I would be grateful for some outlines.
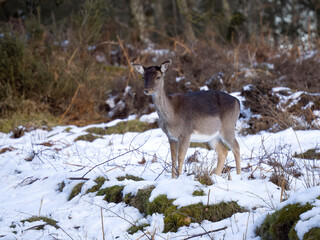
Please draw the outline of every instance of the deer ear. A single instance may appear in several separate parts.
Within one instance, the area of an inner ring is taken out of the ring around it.
[[[143,75],[145,71],[145,67],[139,64],[135,63],[131,63],[132,68],[133,66],[134,71],[138,73],[139,74]]]
[[[166,61],[161,64],[161,72],[163,73],[167,72],[172,62],[172,60],[170,59]]]

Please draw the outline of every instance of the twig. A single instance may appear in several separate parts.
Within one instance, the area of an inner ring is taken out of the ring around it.
[[[102,207],[100,208],[101,212],[101,218],[102,232],[103,240],[105,240],[104,227],[103,218],[103,214]]]
[[[133,78],[134,80],[135,78],[135,74],[134,76],[133,68],[131,66],[131,62],[127,52],[124,47],[121,40],[117,34],[117,39],[121,48],[124,53],[127,63],[130,68],[130,71],[129,76],[130,74]],[[129,77],[126,83],[126,85],[127,87],[129,83],[129,79],[130,79]]]
[[[106,208],[97,204],[96,204],[86,201],[86,202],[91,204],[95,206],[97,206],[101,208],[101,212],[103,208],[105,210],[108,212],[108,211],[110,212],[121,219],[129,223],[130,225],[135,226],[136,226],[136,225],[125,218],[121,216],[117,213],[111,210],[109,209],[111,208]],[[151,238],[142,230],[141,230],[147,238],[151,240]]]
[[[207,206],[209,206],[210,195],[211,189],[209,189],[207,202]]]
[[[82,86],[82,84],[78,84],[78,86],[74,94],[74,96],[73,96],[71,101],[68,107],[61,117],[60,118],[58,122],[60,124],[64,118],[66,114],[67,114],[74,102],[79,91]]]
[[[184,240],[192,239],[193,238],[198,237],[211,233],[221,231],[227,229],[227,227],[223,227],[223,228],[216,229],[214,230],[208,231],[205,233],[203,233],[191,236],[187,238],[184,238]]]
[[[44,198],[44,196],[43,196],[40,203],[39,211],[38,216],[42,215],[41,214],[41,211]]]
[[[135,149],[130,150],[124,153],[112,158],[98,164],[94,166],[84,174],[81,178],[83,178],[89,173],[96,168],[109,162],[114,160],[118,158],[126,155],[137,150],[139,148],[135,148]]]
[[[282,202],[283,192],[284,194],[285,182],[285,178],[283,178],[281,185],[281,189],[280,202]]]
[[[67,179],[72,180],[83,180],[87,181],[91,179],[90,178],[78,177],[71,177]]]
[[[250,212],[249,210],[247,222],[246,226],[245,237],[244,239],[247,239],[247,235],[249,220],[250,216]]]

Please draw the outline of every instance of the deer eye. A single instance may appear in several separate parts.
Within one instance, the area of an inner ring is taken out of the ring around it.
[[[156,80],[160,80],[160,79],[159,75],[157,78],[156,76]]]

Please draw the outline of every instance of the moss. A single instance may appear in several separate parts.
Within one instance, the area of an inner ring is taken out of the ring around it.
[[[97,196],[101,196],[105,195],[104,200],[110,202],[119,203],[123,200],[122,197],[122,191],[124,188],[124,186],[114,185],[116,186],[109,187],[104,189],[100,189],[97,194]]]
[[[9,227],[15,229],[17,227],[16,224],[12,223]]]
[[[68,201],[72,200],[72,199],[80,193],[83,185],[84,185],[84,182],[80,182],[82,183],[77,183],[79,184],[75,185],[71,192],[70,197],[69,195]]]
[[[97,184],[92,187],[93,188],[88,189],[86,193],[98,192],[97,191],[99,190],[106,180],[106,178],[102,177],[98,177],[93,181]]]
[[[297,158],[308,159],[312,160],[316,159],[319,160],[320,158],[320,149],[314,148],[312,149],[310,149],[303,153],[297,154],[296,154],[293,156]]]
[[[11,132],[14,126],[24,126],[27,128],[40,128],[43,126],[47,126],[49,129],[54,126],[58,125],[59,119],[55,116],[49,113],[44,111],[42,112],[34,112],[34,107],[28,105],[33,105],[37,106],[39,104],[35,103],[30,103],[25,100],[25,101],[19,103],[21,110],[16,112],[11,115],[6,117],[2,117],[0,120],[0,132],[9,133]],[[29,111],[31,112],[26,112]]]
[[[141,212],[139,213],[146,213],[150,203],[149,204],[149,199],[151,195],[152,190],[156,187],[154,186],[150,186],[148,187],[143,189],[139,189],[136,195],[134,196],[130,195],[132,194],[127,194],[124,198],[124,202],[136,208]]]
[[[161,214],[165,213],[166,210],[172,206],[173,206],[172,201],[173,203],[174,199],[168,199],[166,195],[159,195],[149,204],[147,209],[146,211],[146,215],[151,215],[154,213],[161,213]]]
[[[216,222],[229,217],[236,213],[241,212],[245,212],[246,210],[238,205],[236,202],[232,201],[233,202],[222,202],[218,204],[212,205],[204,205],[201,203],[189,205],[178,209],[177,206],[172,206],[168,208],[165,212],[165,217],[164,221],[165,225],[165,232],[172,231],[176,232],[180,227],[188,225],[192,222],[196,222],[200,223],[205,220],[210,220],[208,221]]]
[[[107,134],[107,130],[104,128],[93,127],[91,128],[86,129],[86,133],[87,132],[92,134],[105,135]]]
[[[77,137],[74,141],[75,142],[80,140],[92,142],[97,139],[102,137],[98,136],[96,136],[92,134],[85,134],[87,135],[82,135]]]
[[[156,128],[158,127],[156,123],[152,124],[146,123],[147,122],[142,122],[138,120],[132,120],[130,121],[120,122],[116,125],[112,127],[105,129],[106,133],[104,134],[123,134],[127,132],[144,132],[151,129]]]
[[[311,209],[313,207],[308,202],[306,205],[294,204],[290,204],[277,211],[272,214],[267,216],[262,225],[257,229],[256,233],[260,236],[262,240],[265,239],[271,239],[275,240],[288,239],[290,230],[291,230],[299,219],[300,215],[305,212]],[[294,234],[290,234],[292,238]]]
[[[58,190],[57,188],[58,192],[62,192],[65,186],[65,182],[63,181],[59,183],[58,186]]]
[[[133,234],[139,231],[148,226],[151,226],[148,224],[144,224],[140,225],[137,225],[139,226],[135,225],[132,226],[127,230],[129,234]]]
[[[196,190],[191,194],[194,196],[205,196],[205,194],[203,190]]]
[[[195,142],[191,142],[190,145],[191,148],[203,148],[209,150],[213,149],[210,147],[210,146],[207,142],[199,143]]]
[[[49,225],[55,227],[56,229],[61,228],[56,224],[59,223],[55,220],[54,219],[42,216],[33,216],[29,218],[21,221],[21,222],[25,223],[26,222],[30,222],[30,223],[38,221],[42,221],[46,223],[46,225]]]
[[[120,181],[124,181],[125,179],[130,180],[138,181],[142,181],[145,179],[135,176],[126,174],[128,175],[125,176],[117,177],[117,180]]]
[[[318,226],[317,228],[313,228],[306,233],[303,237],[303,240],[319,240],[320,238],[320,229]]]
[[[70,132],[72,128],[70,127],[66,127],[68,128],[64,129],[64,133],[65,132],[69,133]]]

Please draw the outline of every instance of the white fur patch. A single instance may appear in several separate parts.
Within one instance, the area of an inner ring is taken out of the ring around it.
[[[132,66],[136,72],[142,75],[144,74],[144,67],[142,65],[133,63],[131,64]]]
[[[196,132],[195,132],[191,134],[191,137],[190,142],[208,142],[213,140],[219,133],[218,131],[216,134],[212,135],[208,135],[200,134]]]

